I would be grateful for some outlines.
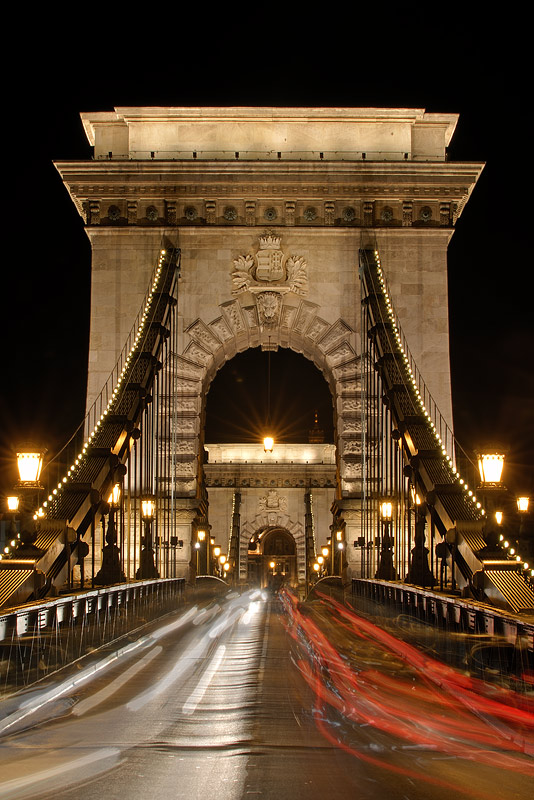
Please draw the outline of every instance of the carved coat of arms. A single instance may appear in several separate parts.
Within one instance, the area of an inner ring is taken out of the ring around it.
[[[287,497],[279,495],[276,489],[270,489],[267,495],[259,498],[258,507],[260,511],[268,511],[276,509],[283,512],[287,511]]]
[[[307,294],[308,286],[307,263],[302,256],[285,256],[280,247],[280,237],[270,233],[259,238],[260,247],[256,255],[243,255],[234,260],[234,271],[232,272],[233,294],[249,291],[255,293],[263,291],[267,288],[282,293],[291,291],[300,295]]]
[[[280,247],[280,237],[271,232],[260,237],[258,252],[254,255],[243,255],[234,260],[234,269],[232,273],[233,295],[249,292],[255,296],[260,322],[264,325],[276,324],[282,303],[282,295],[288,292],[292,292],[298,295],[306,295],[308,291],[307,263],[303,256],[285,256]]]

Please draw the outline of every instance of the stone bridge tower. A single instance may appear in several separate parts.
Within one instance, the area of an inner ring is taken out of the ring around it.
[[[155,255],[164,236],[182,250],[178,312],[181,323],[175,356],[178,378],[175,385],[176,470],[172,478],[183,525],[183,563],[188,562],[192,528],[203,493],[203,412],[206,394],[216,371],[237,353],[251,347],[290,348],[314,362],[330,386],[335,412],[335,486],[327,489],[338,513],[344,515],[348,545],[358,534],[358,498],[361,490],[360,311],[358,252],[361,245],[378,247],[398,315],[421,373],[448,423],[452,423],[449,365],[446,250],[456,221],[481,171],[481,164],[447,162],[446,153],[458,115],[427,113],[422,109],[250,108],[118,108],[111,112],[81,114],[86,133],[95,153],[92,162],[58,162],[57,167],[83,219],[92,248],[92,301],[87,405],[91,405],[113,368],[146,293]]]

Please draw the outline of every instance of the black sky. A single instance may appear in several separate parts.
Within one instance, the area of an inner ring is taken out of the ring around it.
[[[532,303],[531,202],[526,196],[526,157],[530,144],[528,59],[519,39],[495,21],[489,31],[476,22],[433,20],[426,30],[408,37],[409,21],[393,18],[387,37],[378,25],[364,27],[361,17],[329,24],[320,18],[292,27],[251,17],[249,28],[234,29],[230,18],[211,25],[194,14],[153,25],[105,28],[105,19],[84,34],[79,25],[47,21],[44,38],[35,27],[29,44],[11,66],[6,105],[10,110],[5,165],[9,188],[3,219],[5,251],[1,351],[3,367],[0,415],[0,493],[10,488],[12,448],[27,435],[44,439],[52,453],[62,445],[81,421],[84,409],[89,314],[90,250],[82,223],[54,167],[52,161],[91,158],[78,113],[129,105],[401,106],[461,114],[449,152],[452,160],[486,162],[486,167],[459,222],[449,248],[450,334],[454,415],[457,436],[466,449],[494,441],[509,447],[506,481],[515,489],[534,492],[534,347]]]

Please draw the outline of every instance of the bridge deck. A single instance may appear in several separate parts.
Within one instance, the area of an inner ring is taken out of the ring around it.
[[[493,797],[497,781],[501,800],[526,797],[534,781],[534,761],[522,751],[532,746],[533,716],[528,699],[509,688],[489,688],[475,677],[437,665],[426,652],[424,659],[403,637],[326,600],[298,606],[287,597],[285,605],[249,593],[167,616],[117,652],[101,651],[26,693],[3,703],[1,767],[3,779],[0,797],[27,798],[58,792],[67,800],[101,797],[197,798],[215,796],[230,800],[258,795],[267,799],[362,798],[449,800],[451,793],[461,796]]]

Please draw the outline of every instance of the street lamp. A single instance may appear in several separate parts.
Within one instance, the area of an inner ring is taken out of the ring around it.
[[[154,551],[152,545],[152,523],[155,517],[156,511],[155,497],[147,496],[141,500],[141,517],[144,524],[144,535],[142,538],[142,547],[140,555],[140,566],[136,573],[136,579],[152,579],[159,578],[159,574],[156,568],[154,558]]]
[[[40,491],[44,488],[40,482],[40,478],[45,450],[29,445],[18,450],[16,454],[19,480],[15,486],[15,490],[21,490],[16,499],[13,494],[8,500],[8,507],[13,513],[20,513],[20,541],[16,542],[17,552],[18,557],[36,557],[42,553],[35,545],[37,538],[36,513]]]
[[[117,545],[117,538],[116,515],[121,503],[121,488],[120,483],[115,483],[112,488],[107,498],[107,503],[103,504],[102,526],[105,526],[104,514],[109,513],[109,519],[105,539],[106,543],[102,550],[102,562],[100,570],[94,577],[94,583],[101,585],[107,585],[125,581],[126,577],[122,569],[120,548]]]
[[[391,534],[391,528],[393,516],[393,505],[392,501],[388,499],[384,499],[380,504],[380,520],[383,530],[379,563],[375,578],[383,580],[396,580],[396,571],[393,564],[393,558],[392,549],[394,540]]]

